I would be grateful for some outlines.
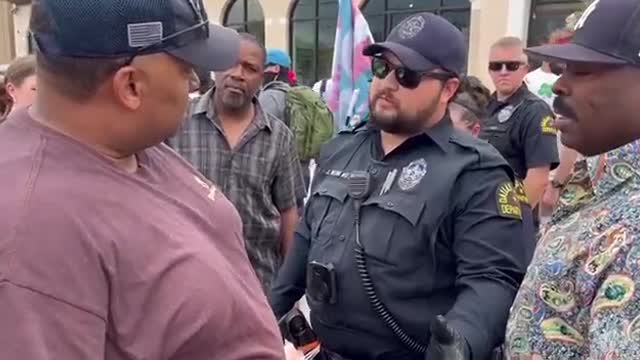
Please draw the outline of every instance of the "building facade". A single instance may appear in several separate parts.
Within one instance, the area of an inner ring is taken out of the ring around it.
[[[463,31],[468,40],[468,73],[479,77],[490,85],[487,70],[487,62],[490,45],[501,36],[510,35],[518,36],[534,46],[544,41],[550,32],[563,26],[568,15],[584,7],[584,0],[358,0],[376,40],[383,40],[392,28],[403,19],[416,12],[429,11],[445,17]],[[293,58],[295,69],[301,82],[309,84],[330,75],[337,17],[338,0],[204,0],[211,20],[257,36],[269,48],[287,49]],[[28,32],[29,5],[16,6],[0,0],[0,64],[8,62],[14,57],[29,53],[32,48]]]

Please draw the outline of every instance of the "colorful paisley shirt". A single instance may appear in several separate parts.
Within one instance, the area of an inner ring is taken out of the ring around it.
[[[574,178],[562,197],[561,205],[545,230],[512,308],[506,334],[506,351],[508,359],[521,360],[555,360],[578,359],[608,360],[619,359],[640,359],[640,142],[635,142],[602,155],[586,159],[577,166]]]

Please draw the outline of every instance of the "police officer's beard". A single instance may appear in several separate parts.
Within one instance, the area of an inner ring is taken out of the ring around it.
[[[401,135],[413,135],[423,132],[427,127],[437,109],[440,96],[435,96],[428,105],[414,115],[410,115],[403,113],[399,105],[395,115],[389,115],[375,112],[375,103],[379,100],[375,98],[370,110],[370,123],[376,128],[387,133]]]

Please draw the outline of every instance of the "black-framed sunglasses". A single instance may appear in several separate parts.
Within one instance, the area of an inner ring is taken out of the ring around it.
[[[433,71],[423,72],[415,71],[402,66],[393,66],[388,61],[381,57],[372,57],[372,72],[374,76],[380,79],[385,79],[392,72],[394,72],[398,84],[408,89],[414,89],[418,87],[424,78],[446,81],[456,76],[449,73],[431,72]]]
[[[524,65],[526,65],[522,62],[518,61],[505,61],[503,62],[490,62],[489,65],[489,70],[494,72],[498,72],[502,70],[503,68],[507,68],[505,69],[510,72],[514,72],[518,70]]]
[[[147,45],[142,46],[136,49],[135,53],[130,56],[124,64],[123,66],[127,66],[131,64],[136,57],[152,49],[161,45],[169,40],[173,39],[182,35],[188,33],[201,29],[205,32],[207,37],[209,36],[209,22],[202,0],[187,0],[187,2],[194,13],[197,23],[194,25],[166,36],[157,41]]]

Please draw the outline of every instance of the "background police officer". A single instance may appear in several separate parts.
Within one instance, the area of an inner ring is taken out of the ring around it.
[[[460,359],[486,359],[494,347],[502,341],[509,308],[525,270],[527,249],[522,241],[514,241],[523,236],[522,211],[514,186],[515,175],[501,156],[488,144],[452,126],[446,107],[457,91],[466,59],[464,36],[451,24],[434,14],[422,13],[408,18],[393,30],[386,42],[375,44],[365,50],[365,55],[372,56],[374,77],[370,92],[371,123],[339,136],[326,146],[321,156],[311,195],[292,248],[276,281],[270,300],[278,318],[283,317],[306,291],[311,311],[311,322],[324,347],[348,359],[425,359],[433,360]]]
[[[527,89],[524,79],[528,71],[527,58],[524,54],[522,40],[514,37],[505,37],[496,42],[491,49],[489,67],[490,74],[496,89],[488,109],[491,118],[483,125],[480,137],[486,140],[499,151],[515,171],[517,177],[524,182],[524,187],[530,204],[533,208],[539,203],[548,182],[549,174],[559,163],[556,131],[551,125],[554,118],[553,112],[545,102]]]

